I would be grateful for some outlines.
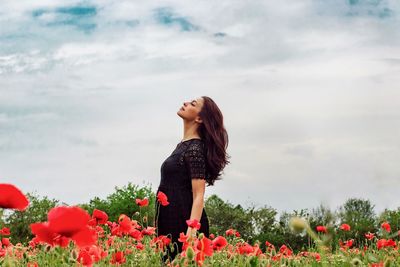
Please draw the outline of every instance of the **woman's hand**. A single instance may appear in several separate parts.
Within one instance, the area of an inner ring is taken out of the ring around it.
[[[190,240],[191,239],[195,237],[196,237],[196,232],[198,231],[194,228],[188,227],[186,234]]]

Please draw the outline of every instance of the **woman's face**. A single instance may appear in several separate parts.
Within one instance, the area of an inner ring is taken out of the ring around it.
[[[198,115],[200,112],[202,108],[204,103],[204,99],[202,97],[198,97],[200,98],[193,99],[190,101],[184,102],[181,108],[177,113],[178,115],[184,119],[189,120],[196,120],[197,122],[201,122],[201,120],[199,116]]]

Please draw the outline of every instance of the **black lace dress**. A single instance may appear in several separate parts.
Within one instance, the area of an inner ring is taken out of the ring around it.
[[[172,253],[168,247],[168,253],[172,261],[177,254],[181,252],[182,247],[182,243],[178,241],[181,231],[186,235],[188,227],[186,223],[190,218],[193,200],[193,195],[192,190],[191,179],[205,179],[208,174],[206,170],[206,158],[203,140],[197,138],[180,142],[172,153],[163,163],[161,167],[161,180],[156,195],[160,191],[166,194],[170,205],[163,206],[156,200],[156,213],[155,217],[157,230],[156,231],[157,235],[165,235],[171,239],[171,243],[177,242]],[[209,238],[209,224],[205,209],[203,208],[200,222],[202,227],[196,232],[202,233]]]

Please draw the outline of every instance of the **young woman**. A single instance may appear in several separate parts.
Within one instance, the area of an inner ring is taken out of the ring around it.
[[[174,247],[173,251],[167,246],[167,254],[163,259],[172,261],[182,249],[182,243],[178,241],[181,232],[190,237],[196,236],[196,229],[187,226],[186,221],[196,219],[201,225],[199,231],[209,238],[209,223],[204,206],[205,185],[213,185],[216,180],[220,180],[221,172],[229,162],[230,156],[225,152],[228,145],[228,135],[223,123],[223,116],[217,105],[210,97],[203,96],[189,102],[185,102],[177,113],[183,120],[183,139],[168,158],[164,161],[161,167],[161,179],[157,194],[161,191],[166,195],[169,204],[163,205],[156,200],[156,217],[157,236],[164,235],[170,238]]]

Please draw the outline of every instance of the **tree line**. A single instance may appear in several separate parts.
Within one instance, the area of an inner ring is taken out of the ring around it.
[[[277,247],[287,243],[295,251],[299,251],[313,246],[312,242],[308,236],[293,233],[289,226],[289,221],[292,216],[297,216],[305,218],[314,230],[319,226],[325,226],[332,235],[328,235],[334,248],[339,245],[339,240],[344,241],[353,238],[355,246],[362,247],[366,241],[365,234],[381,231],[380,224],[387,221],[391,226],[393,232],[398,231],[400,223],[400,208],[393,210],[386,209],[378,215],[374,210],[374,206],[368,199],[353,198],[349,199],[334,211],[323,205],[310,209],[295,210],[278,214],[277,210],[267,205],[258,207],[253,204],[246,208],[226,201],[214,194],[205,199],[205,207],[210,225],[210,232],[216,236],[225,234],[228,229],[235,229],[240,233],[240,237],[251,243],[260,242],[260,247],[265,250],[265,240]],[[93,198],[89,202],[77,205],[87,210],[91,214],[95,208],[107,212],[110,221],[117,221],[121,213],[139,221],[145,220],[147,226],[154,226],[156,202],[156,197],[150,185],[139,186],[131,183],[122,187],[115,187],[115,191],[103,199],[98,197]],[[29,207],[23,212],[15,211],[0,215],[0,227],[9,227],[11,231],[11,241],[15,244],[19,242],[26,244],[33,238],[29,225],[33,223],[47,220],[47,212],[53,207],[66,204],[54,199],[50,199],[46,196],[42,196],[32,193],[27,193],[30,203]],[[150,204],[146,207],[140,207],[134,202],[138,199],[148,198]],[[350,225],[350,231],[341,231],[337,229],[344,223]]]

